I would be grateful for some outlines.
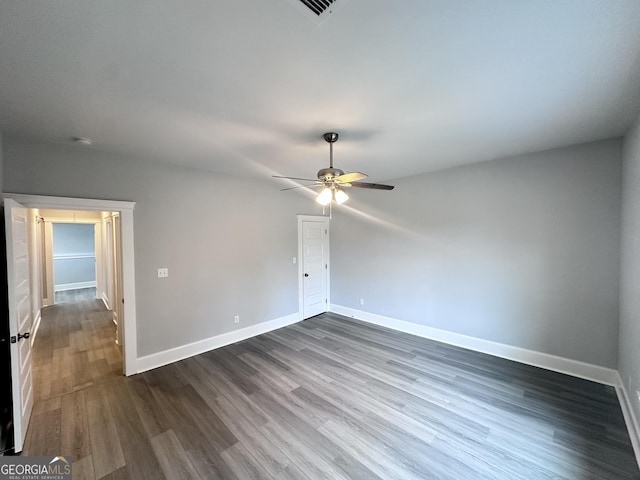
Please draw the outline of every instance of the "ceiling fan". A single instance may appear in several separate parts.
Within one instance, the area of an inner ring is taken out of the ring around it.
[[[362,179],[368,178],[368,175],[358,172],[345,173],[344,171],[333,166],[333,145],[338,139],[338,133],[332,132],[328,132],[323,135],[324,140],[329,143],[330,149],[330,166],[319,170],[317,174],[317,180],[294,177],[282,176],[275,175],[272,177],[294,180],[314,182],[312,184],[282,189],[281,191],[307,187],[324,187],[315,200],[323,206],[330,204],[333,200],[338,204],[344,203],[349,197],[343,189],[345,187],[352,187],[383,190],[392,190],[395,186],[372,183],[361,182]]]

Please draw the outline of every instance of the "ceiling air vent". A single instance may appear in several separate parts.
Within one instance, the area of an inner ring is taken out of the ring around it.
[[[318,25],[320,25],[333,15],[339,9],[349,2],[349,0],[285,0],[290,4],[295,7],[296,10],[310,20]]]
[[[304,5],[316,15],[319,16],[323,14],[334,2],[336,0],[299,0]]]

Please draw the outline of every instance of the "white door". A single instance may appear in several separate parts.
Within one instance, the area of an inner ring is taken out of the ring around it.
[[[309,221],[303,220],[301,232],[302,236],[302,293],[303,319],[328,311],[328,275],[329,231],[328,220],[316,221]]]
[[[6,231],[7,267],[11,360],[13,404],[14,443],[16,453],[22,450],[34,401],[33,397],[31,363],[31,343],[29,339],[32,322],[30,304],[29,264],[27,222],[27,210],[15,201],[6,198],[4,202]]]

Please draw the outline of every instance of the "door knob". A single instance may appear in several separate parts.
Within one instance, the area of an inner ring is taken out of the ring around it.
[[[304,276],[307,277],[310,275],[307,273],[305,273]]]

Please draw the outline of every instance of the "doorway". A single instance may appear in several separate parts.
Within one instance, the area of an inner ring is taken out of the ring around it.
[[[109,308],[116,311],[119,319],[118,326],[119,330],[118,337],[122,346],[124,375],[132,375],[137,373],[137,345],[134,249],[133,228],[133,211],[135,206],[135,202],[45,196],[5,193],[4,198],[11,199],[28,208],[42,210],[71,210],[88,214],[92,212],[112,212],[113,216],[118,218],[114,221],[119,232],[119,240],[114,247],[120,254],[121,282],[114,288],[121,292],[119,303]],[[38,255],[38,249],[43,249],[41,244],[35,246],[31,254],[35,259]],[[99,275],[97,280],[98,296],[101,299],[101,280]],[[39,319],[35,318],[38,313],[34,312],[34,326]],[[46,275],[52,275],[50,268]],[[45,288],[44,284],[40,286],[41,290]],[[48,292],[52,297],[54,292]]]
[[[34,298],[37,298],[37,286],[42,284],[41,305],[47,307],[55,304],[72,303],[100,299],[108,310],[112,311],[116,332],[113,338],[118,345],[122,344],[120,323],[123,318],[122,309],[122,272],[119,212],[80,211],[37,209],[30,209],[35,211],[36,225],[32,237],[34,248],[32,271]],[[42,255],[38,254],[41,249]]]
[[[52,235],[54,295],[54,304],[67,303],[73,303],[90,300],[97,298],[97,255],[101,253],[96,250],[96,224],[88,223],[57,222],[52,224]],[[42,213],[43,217],[46,221],[46,213]]]
[[[7,220],[7,260],[12,260],[7,272],[9,299],[9,324],[12,337],[10,353],[12,365],[21,365],[17,372],[14,367],[12,372],[13,394],[14,445],[16,453],[22,450],[26,432],[30,419],[31,408],[21,408],[33,402],[33,379],[31,362],[21,361],[34,344],[43,306],[39,289],[45,287],[46,282],[41,281],[42,272],[38,271],[33,275],[32,260],[42,259],[40,250],[43,243],[37,240],[37,234],[41,231],[36,220],[39,212],[44,209],[114,212],[111,217],[118,216],[117,229],[111,231],[120,233],[120,240],[113,250],[121,252],[121,263],[122,279],[117,281],[114,291],[122,291],[122,302],[114,302],[125,306],[120,308],[122,354],[117,354],[120,372],[130,375],[136,372],[135,288],[133,234],[133,202],[122,202],[12,194],[5,194],[5,216],[13,220]],[[81,358],[71,370],[65,363],[68,353],[65,347],[89,358],[90,354],[85,347],[83,354],[82,336],[70,334],[67,338],[68,344],[59,349],[58,360],[52,358],[51,366],[45,366],[44,370],[60,367],[60,372],[78,376],[71,387],[72,391],[81,390],[84,385],[97,379],[89,376],[85,361]],[[104,360],[108,363],[100,374],[109,373],[108,353],[103,351],[93,356],[94,360]],[[82,319],[78,324],[91,330],[100,327]],[[106,309],[100,300],[94,300],[99,314]],[[16,308],[16,300],[21,299],[18,292],[25,292],[26,300],[20,300],[20,308]],[[29,229],[35,241],[27,242]],[[15,252],[25,252],[25,262]],[[15,273],[24,271],[28,273],[17,278]],[[50,394],[54,384],[50,384],[45,394]],[[55,342],[48,342],[50,347],[55,348]],[[26,222],[18,222],[23,216]],[[41,381],[35,388],[41,388]],[[34,222],[28,220],[31,215]],[[33,313],[34,306],[38,313]],[[26,321],[22,322],[23,315]]]

